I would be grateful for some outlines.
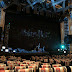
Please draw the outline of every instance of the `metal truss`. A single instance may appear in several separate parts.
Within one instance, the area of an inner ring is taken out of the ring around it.
[[[44,9],[45,5],[43,5],[44,1],[46,4],[46,8],[52,7],[55,13],[58,12],[64,11],[63,12],[63,13],[67,10],[72,7],[72,5],[65,7],[65,1],[67,0],[55,0],[57,1],[51,0],[27,0],[28,4],[29,3],[28,7],[29,5],[33,8],[31,9],[34,9],[34,5],[37,3],[43,4],[42,5]],[[58,5],[61,4],[62,4],[62,6]]]
[[[42,5],[42,9],[41,7],[39,11],[42,10],[47,10],[49,7],[51,10],[51,7],[56,14],[56,12],[60,12],[63,11],[61,12],[66,13],[64,12],[70,8],[72,8],[72,7],[71,3],[69,6],[65,6],[65,4],[66,0],[55,0],[57,1],[51,0],[26,0],[27,3],[29,4],[25,6],[27,7],[31,7],[33,10],[36,4],[41,4]],[[4,8],[5,7],[9,7],[10,5],[15,4],[19,6],[20,6],[20,4],[18,0],[13,0],[13,2],[9,4],[9,6],[7,6],[4,4],[2,4]],[[62,6],[60,6],[61,3]],[[0,0],[1,1],[3,0]],[[25,2],[25,1],[24,1],[24,2]]]

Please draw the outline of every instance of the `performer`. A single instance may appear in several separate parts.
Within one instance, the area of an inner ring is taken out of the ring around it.
[[[43,53],[45,50],[44,51],[45,47],[46,46],[43,46]]]
[[[40,48],[40,44],[39,42],[38,49]]]
[[[36,51],[39,51],[40,47],[40,42],[38,46],[36,46]]]

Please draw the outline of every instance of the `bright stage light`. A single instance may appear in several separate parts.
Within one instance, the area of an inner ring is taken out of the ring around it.
[[[14,53],[17,51],[13,50]]]
[[[3,46],[2,45],[2,49],[5,49],[7,47]]]
[[[57,50],[60,51],[60,49]]]
[[[5,49],[5,52],[9,52],[9,50],[7,49]]]
[[[0,50],[3,51],[3,49]]]
[[[66,53],[66,51],[63,52]]]
[[[66,47],[63,45],[61,45],[61,48],[64,49]]]
[[[9,22],[9,24],[10,24],[10,23]]]

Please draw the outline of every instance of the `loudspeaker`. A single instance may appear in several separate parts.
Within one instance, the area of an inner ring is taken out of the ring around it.
[[[2,27],[0,27],[0,40],[1,42],[2,31]]]
[[[72,44],[72,35],[68,35],[64,38],[64,42],[67,44]]]

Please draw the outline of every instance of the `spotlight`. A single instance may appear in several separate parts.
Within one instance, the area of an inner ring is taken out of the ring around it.
[[[13,50],[14,53],[17,51]]]
[[[2,49],[5,49],[7,47],[3,46],[2,45]]]
[[[0,50],[3,51],[3,49]]]
[[[5,49],[5,52],[9,52],[9,50],[7,49]]]
[[[66,53],[66,51],[63,52]]]
[[[62,49],[61,48],[61,50],[62,50]]]
[[[60,51],[60,49],[57,50]]]
[[[61,48],[64,49],[66,47],[63,45],[61,45]]]
[[[9,22],[9,24],[10,24],[10,23]]]

